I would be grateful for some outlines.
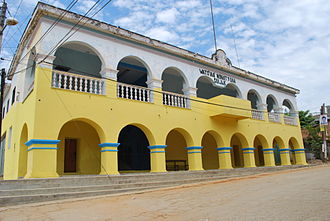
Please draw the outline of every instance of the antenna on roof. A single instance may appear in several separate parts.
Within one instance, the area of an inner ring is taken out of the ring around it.
[[[216,33],[215,29],[214,20],[213,9],[212,0],[210,0],[211,17],[212,19],[213,33],[214,41],[215,51],[217,51],[217,46],[216,37]]]
[[[240,68],[240,62],[238,53],[236,43],[235,35],[233,31],[232,25],[230,25],[232,34],[233,36],[234,44],[236,55],[237,60],[239,68]]]

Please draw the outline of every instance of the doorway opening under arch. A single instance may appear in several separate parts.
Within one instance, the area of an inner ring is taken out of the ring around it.
[[[189,170],[188,160],[188,156],[186,148],[187,147],[187,143],[185,138],[179,131],[174,129],[169,132],[166,138],[166,146],[167,144],[165,156],[166,154],[166,167],[167,171]]]
[[[148,149],[149,143],[148,139],[144,132],[138,127],[133,125],[126,125],[120,132],[118,140],[119,145],[118,148],[118,168],[119,172],[124,172],[145,171],[150,171],[150,150]]]
[[[215,139],[209,132],[205,133],[202,139],[202,148],[203,146],[202,153],[202,162],[204,170],[217,169],[219,168],[219,160],[217,148],[217,143]]]

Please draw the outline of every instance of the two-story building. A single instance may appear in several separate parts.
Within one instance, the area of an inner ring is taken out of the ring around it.
[[[4,149],[4,179],[48,177],[56,177],[68,174],[114,174],[137,171],[163,172],[175,170],[192,170],[229,169],[237,167],[246,167],[306,164],[304,148],[297,114],[296,96],[299,90],[233,66],[223,50],[217,50],[211,58],[108,24],[39,2],[22,37],[9,71],[11,86],[5,96],[2,137],[2,145]],[[70,31],[74,26],[74,34]]]

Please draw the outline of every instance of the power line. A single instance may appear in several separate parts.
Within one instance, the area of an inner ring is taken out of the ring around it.
[[[48,56],[54,52],[57,48],[61,46],[71,37],[82,27],[82,25],[86,24],[88,20],[86,18],[86,21],[75,30],[73,29],[82,21],[82,19],[86,17],[86,16],[90,11],[94,9],[94,7],[101,1],[99,0],[98,0],[78,21],[67,33],[67,34],[63,36],[63,37],[50,51],[39,63],[40,63],[46,60]],[[91,18],[95,16],[97,14],[113,0],[108,0],[103,6],[90,17]],[[70,33],[74,30],[74,32],[70,34]],[[104,0],[102,0],[103,3]]]
[[[31,49],[27,51],[25,55],[23,56],[22,57],[19,61],[19,62],[25,58],[39,42],[44,39],[47,34],[52,30],[64,16],[79,0],[72,0],[65,10],[61,14],[52,24],[46,31],[39,39],[31,48]]]

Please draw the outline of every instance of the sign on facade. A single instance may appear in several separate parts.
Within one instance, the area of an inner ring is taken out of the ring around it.
[[[328,120],[327,115],[320,115],[320,120],[319,118],[320,125],[328,125]]]
[[[199,71],[201,75],[207,76],[211,78],[215,86],[222,87],[227,87],[225,86],[229,83],[233,83],[236,84],[236,79],[232,77],[226,76],[222,74],[211,71],[205,69],[201,69],[200,67]]]

